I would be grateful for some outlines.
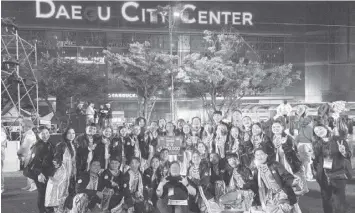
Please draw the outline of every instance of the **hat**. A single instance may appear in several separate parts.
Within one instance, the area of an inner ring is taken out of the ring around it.
[[[266,149],[266,146],[265,145],[261,143],[259,146],[260,147],[255,148],[253,152],[254,152],[254,155],[256,151],[260,150],[264,152],[266,155],[268,153]]]
[[[117,161],[121,162],[121,158],[117,155],[111,155],[110,157],[110,161]]]
[[[227,160],[231,158],[239,158],[239,155],[236,153],[228,153],[227,155],[226,153],[226,158]]]

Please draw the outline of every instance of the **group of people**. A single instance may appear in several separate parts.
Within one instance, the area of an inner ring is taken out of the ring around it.
[[[104,105],[100,105],[99,109],[95,108],[95,104],[89,101],[86,109],[84,109],[84,105],[83,103],[79,103],[76,109],[76,114],[79,115],[85,115],[86,117],[86,124],[89,125],[92,123],[94,123],[98,124],[101,129],[105,126],[110,126],[112,121],[112,111],[110,103],[108,103]]]
[[[203,123],[199,117],[194,117],[188,123],[181,119],[174,123],[162,119],[148,123],[140,116],[133,126],[125,125],[113,130],[109,125],[100,130],[94,123],[88,125],[84,134],[76,135],[75,130],[69,126],[64,133],[62,141],[54,144],[47,129],[43,126],[37,134],[32,132],[30,127],[25,134],[24,140],[33,139],[33,144],[23,143],[18,154],[25,162],[24,174],[38,189],[38,207],[41,212],[118,212],[139,213],[157,212],[164,213],[191,212],[216,213],[225,210],[235,210],[249,212],[284,213],[302,212],[298,205],[299,197],[308,192],[307,181],[317,180],[321,189],[324,213],[345,213],[345,191],[346,181],[351,178],[350,151],[348,135],[352,133],[352,125],[347,120],[332,114],[331,105],[320,107],[319,115],[315,117],[308,116],[306,106],[299,106],[296,111],[296,116],[290,116],[286,107],[280,107],[277,115],[265,122],[255,122],[238,110],[233,111],[230,122],[224,122],[222,112],[215,111],[210,122]],[[173,153],[168,148],[157,146],[160,137],[179,137],[182,142],[179,153]]]

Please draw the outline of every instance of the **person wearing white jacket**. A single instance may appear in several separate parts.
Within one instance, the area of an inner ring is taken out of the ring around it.
[[[3,126],[1,128],[1,193],[5,192],[4,191],[4,178],[2,173],[3,169],[3,165],[5,158],[5,150],[7,146],[7,135],[5,130]]]
[[[95,116],[94,103],[89,103],[89,104],[86,110],[86,118],[87,126],[93,124],[91,123],[95,123],[94,116]]]
[[[22,142],[20,148],[17,153],[19,157],[24,163],[24,169],[27,165],[31,157],[31,147],[37,142],[37,138],[35,134],[32,129],[34,126],[31,120],[23,120],[23,127],[25,132],[22,138]],[[28,178],[27,179],[27,186],[21,189],[29,191],[33,191],[37,190],[35,183],[32,179]]]

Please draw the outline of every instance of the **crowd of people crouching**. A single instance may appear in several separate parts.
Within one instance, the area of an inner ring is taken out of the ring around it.
[[[180,119],[176,125],[163,119],[147,124],[144,118],[138,118],[134,127],[123,126],[114,131],[108,126],[98,133],[95,124],[87,126],[86,133],[76,136],[74,129],[69,127],[63,134],[63,141],[54,146],[46,128],[40,128],[38,140],[32,147],[27,165],[24,170],[24,174],[35,182],[38,192],[38,205],[40,212],[134,212],[139,213],[155,212],[168,213],[197,212],[210,213],[228,210],[275,213],[302,212],[298,205],[299,197],[308,192],[307,181],[317,180],[320,186],[323,202],[324,212],[343,213],[345,206],[345,185],[349,175],[348,164],[351,154],[347,140],[348,126],[340,119],[332,123],[322,117],[312,118],[303,113],[292,119],[285,114],[262,123],[253,123],[251,118],[243,115],[239,110],[233,112],[231,123],[223,123],[221,112],[217,111],[213,114],[213,122],[202,125],[200,118],[195,117],[188,123]],[[183,142],[179,154],[171,155],[168,149],[157,147],[158,137],[181,137]]]

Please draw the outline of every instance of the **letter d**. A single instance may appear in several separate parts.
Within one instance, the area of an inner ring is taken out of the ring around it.
[[[53,16],[55,12],[55,6],[52,0],[36,0],[36,18],[49,18]],[[48,13],[41,13],[41,3],[47,3],[50,7],[50,12]]]

